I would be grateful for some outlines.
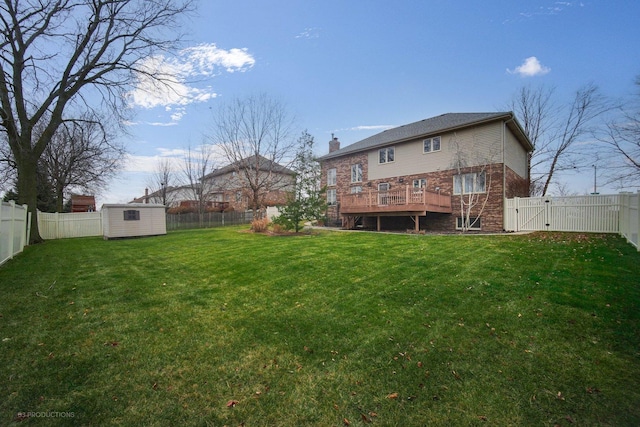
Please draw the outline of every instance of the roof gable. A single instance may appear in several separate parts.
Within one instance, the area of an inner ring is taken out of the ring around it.
[[[323,160],[372,149],[395,143],[407,141],[413,139],[450,131],[502,119],[511,120],[516,120],[512,112],[493,112],[491,113],[449,113],[389,129],[330,153],[319,158],[319,160]],[[521,142],[525,148],[532,146],[519,125],[517,127],[522,132],[518,139],[524,138],[524,144],[522,140]]]

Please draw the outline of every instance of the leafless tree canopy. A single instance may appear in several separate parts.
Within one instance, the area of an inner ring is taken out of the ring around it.
[[[167,206],[174,201],[173,195],[170,191],[176,184],[176,174],[173,164],[169,158],[163,158],[158,161],[148,184],[150,190],[150,194],[153,194],[152,203],[158,203]]]
[[[217,165],[216,158],[213,145],[203,143],[194,150],[190,145],[185,151],[182,170],[183,177],[186,182],[187,191],[195,202],[196,202],[200,220],[202,220],[202,214],[206,211],[207,203],[211,200],[214,183],[210,180],[206,180],[205,177],[214,171]]]
[[[223,106],[215,116],[211,139],[219,147],[226,161],[234,166],[238,175],[242,177],[252,209],[257,213],[262,206],[265,195],[271,191],[288,188],[291,184],[290,177],[279,172],[279,166],[289,166],[295,154],[296,139],[294,133],[294,121],[283,104],[264,95],[256,95],[243,99],[237,99]]]
[[[71,191],[83,190],[88,191],[97,191],[105,187],[110,179],[120,170],[124,160],[125,148],[113,139],[104,124],[108,122],[90,114],[85,114],[83,118],[64,121],[52,138],[41,157],[41,163],[47,175],[55,187],[58,213],[62,211],[64,197]]]
[[[531,194],[546,195],[558,172],[592,165],[595,145],[590,146],[584,145],[578,146],[579,143],[592,139],[604,116],[615,108],[615,104],[605,97],[594,84],[586,84],[575,92],[572,102],[567,105],[558,105],[553,101],[554,89],[524,87],[516,95],[510,105],[535,147],[530,160]],[[585,155],[588,150],[592,156]]]
[[[619,111],[619,115],[607,122],[605,132],[599,139],[602,143],[601,155],[604,161],[612,166],[604,171],[609,183],[616,183],[619,187],[630,186],[640,186],[640,75],[636,79],[636,94]]]
[[[16,163],[18,175],[18,193],[22,203],[26,203],[32,211],[31,241],[40,241],[35,212],[37,163],[62,121],[68,109],[89,110],[98,108],[96,104],[111,107],[110,111],[117,116],[123,112],[123,95],[136,76],[143,74],[160,81],[164,78],[144,66],[143,60],[157,52],[172,48],[181,36],[176,33],[178,19],[191,8],[191,0],[2,0],[0,8],[0,128],[5,134]],[[37,138],[33,133],[35,126],[41,126],[43,130]]]

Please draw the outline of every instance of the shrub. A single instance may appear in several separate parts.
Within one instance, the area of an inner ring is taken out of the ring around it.
[[[267,230],[269,223],[269,218],[264,218],[258,219],[254,219],[251,224],[251,230],[255,232],[264,232]]]

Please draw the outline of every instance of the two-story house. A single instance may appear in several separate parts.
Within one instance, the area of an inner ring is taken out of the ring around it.
[[[183,208],[196,209],[201,206],[208,211],[216,211],[227,210],[244,211],[255,208],[263,209],[269,206],[282,205],[286,203],[289,192],[293,191],[295,182],[295,173],[286,167],[281,165],[262,156],[254,156],[231,163],[206,175],[193,185],[172,186],[149,193],[147,188],[144,196],[135,199],[130,203],[161,203],[165,199],[168,208]]]
[[[329,153],[320,158],[323,184],[327,186],[328,217],[330,222],[337,222],[346,228],[361,227],[380,230],[430,230],[437,231],[478,230],[495,232],[503,230],[504,199],[517,196],[528,196],[529,178],[529,159],[533,146],[512,112],[494,112],[490,113],[450,113],[390,129],[342,148],[336,137],[329,144]]]
[[[202,184],[209,195],[209,199],[215,203],[226,203],[232,210],[241,211],[257,208],[262,209],[268,206],[282,205],[286,203],[288,193],[293,191],[295,180],[295,173],[290,169],[260,155],[239,160],[216,170],[202,178]]]

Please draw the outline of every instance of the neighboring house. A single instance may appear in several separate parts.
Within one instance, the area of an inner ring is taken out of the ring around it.
[[[205,176],[202,181],[211,201],[218,203],[223,202],[229,204],[230,209],[238,211],[245,211],[253,208],[254,194],[258,194],[259,198],[256,202],[261,210],[269,206],[282,205],[286,203],[288,193],[292,192],[295,181],[295,173],[291,170],[262,156],[257,156],[237,161],[224,167],[220,168]]]
[[[130,203],[157,204],[165,204],[167,208],[176,207],[180,206],[182,201],[192,201],[195,193],[189,184],[184,186],[171,186],[149,193],[149,189],[145,187],[145,195],[134,199]]]
[[[71,213],[88,212],[96,212],[96,202],[94,196],[84,195],[71,195]]]
[[[533,146],[512,112],[488,113],[449,113],[391,129],[342,148],[336,137],[329,144],[329,154],[320,157],[323,184],[327,185],[328,219],[347,228],[363,227],[373,229],[453,231],[463,229],[497,232],[503,230],[504,199],[519,196],[528,196],[529,178],[529,159]]]
[[[252,209],[254,192],[251,187],[258,188],[256,192],[259,196],[258,204],[261,209],[271,206],[282,205],[286,203],[288,193],[293,190],[293,186],[295,182],[295,173],[291,170],[261,156],[235,162],[205,175],[199,184],[196,192],[190,185],[175,187],[167,187],[166,192],[167,207],[196,209],[199,205],[196,194],[203,193],[202,205],[208,210],[228,210],[243,211]],[[145,195],[135,199],[131,203],[162,203],[162,194],[161,190],[150,193],[146,188]]]

